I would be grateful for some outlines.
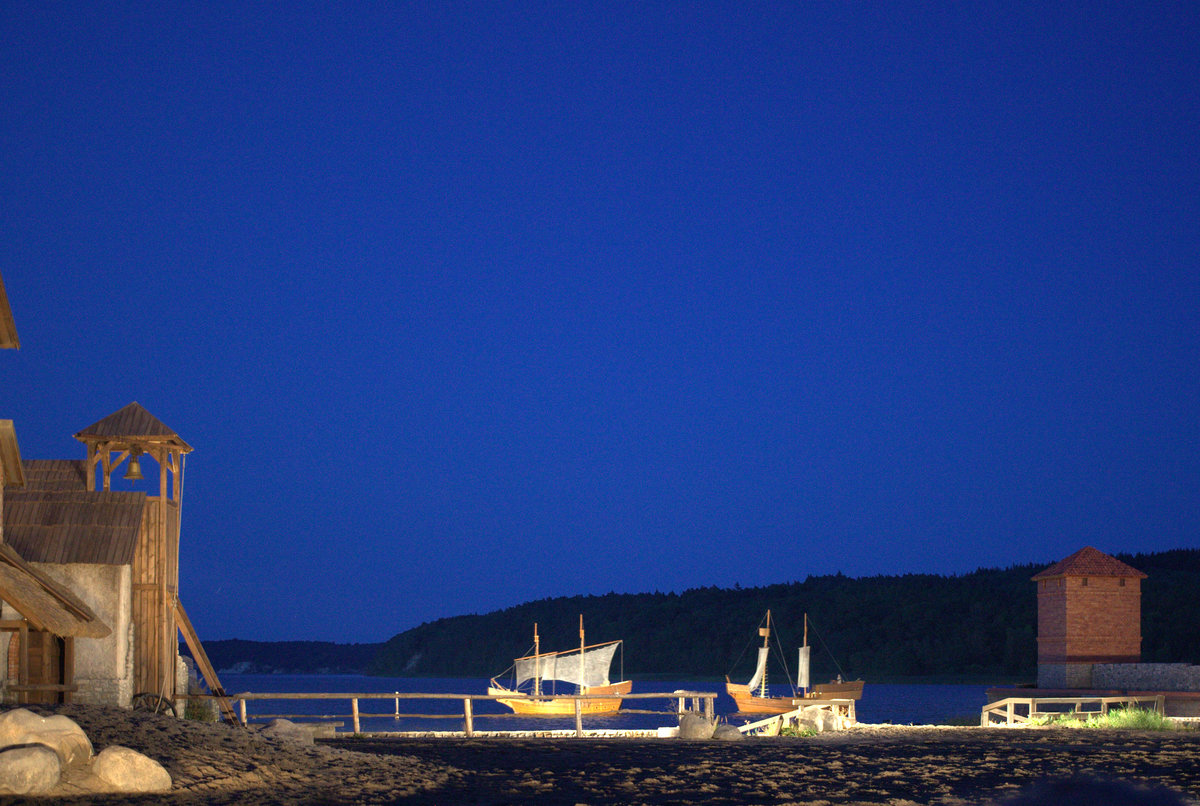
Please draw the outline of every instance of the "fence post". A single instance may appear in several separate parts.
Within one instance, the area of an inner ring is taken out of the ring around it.
[[[712,723],[714,720],[714,698],[710,697],[705,697],[705,715],[708,722]]]
[[[469,697],[464,699],[464,716],[465,720],[464,729],[465,734],[468,738],[473,736],[473,714],[472,701]]]
[[[393,693],[396,695],[395,704],[395,719],[398,720],[400,716],[399,703],[399,692],[397,691]]]
[[[576,736],[581,738],[583,734],[582,730],[581,702],[578,697],[574,699],[575,724],[576,728]]]
[[[353,725],[353,730],[355,734],[361,733],[359,708],[358,697],[351,698]]]
[[[239,700],[240,719],[243,727],[247,726],[247,707],[245,698]]]

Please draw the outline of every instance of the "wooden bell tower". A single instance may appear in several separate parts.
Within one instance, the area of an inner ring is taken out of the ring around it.
[[[193,449],[174,432],[135,401],[74,435],[87,446],[86,479],[88,490],[110,491],[114,471],[125,465],[125,479],[141,479],[140,459],[147,456],[154,459],[158,467],[158,493],[148,492],[148,505],[144,508],[132,568],[133,678],[134,694],[149,693],[174,701],[176,694],[176,660],[178,653],[176,610],[178,603],[180,519],[184,456]]]

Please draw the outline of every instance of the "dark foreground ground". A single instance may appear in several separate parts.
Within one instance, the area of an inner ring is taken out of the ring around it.
[[[132,747],[164,763],[176,785],[168,795],[84,799],[71,794],[69,784],[52,799],[56,803],[250,804],[334,803],[463,804],[983,804],[1010,801],[1098,806],[1121,803],[1200,804],[1200,731],[1152,733],[1055,729],[1004,729],[871,726],[807,739],[765,738],[736,743],[601,739],[516,740],[494,739],[337,739],[308,747],[271,741],[248,730],[109,709],[70,706],[58,708],[86,729],[97,751],[113,743]],[[4,803],[48,803],[50,799],[0,799]]]

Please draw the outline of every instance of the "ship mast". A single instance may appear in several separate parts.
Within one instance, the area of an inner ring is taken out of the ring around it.
[[[535,621],[534,630],[534,641],[535,673],[533,695],[541,695],[540,652],[540,642],[537,624]]]
[[[759,633],[763,638],[763,649],[769,648],[770,623],[771,617],[770,610],[768,610],[766,616],[766,626],[759,629]],[[760,682],[760,697],[767,697],[767,675],[765,666],[764,666],[762,678]]]
[[[583,618],[581,613],[579,619],[579,633],[581,649],[580,650],[580,679],[579,692],[582,693],[585,691],[586,672],[585,647],[585,634],[583,624]]]

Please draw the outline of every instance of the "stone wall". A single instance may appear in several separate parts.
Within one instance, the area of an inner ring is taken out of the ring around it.
[[[37,570],[60,584],[81,599],[112,631],[109,636],[100,639],[78,638],[75,642],[75,680],[79,690],[71,696],[75,703],[131,707],[133,691],[132,667],[131,598],[131,567],[127,565],[33,563]]]
[[[1037,687],[1041,689],[1089,689],[1093,687],[1093,678],[1092,671],[1095,664],[1085,663],[1038,663]]]
[[[1094,664],[1092,668],[1092,687],[1099,689],[1115,689],[1137,691],[1200,691],[1200,667],[1184,663],[1139,663],[1135,664]]]

